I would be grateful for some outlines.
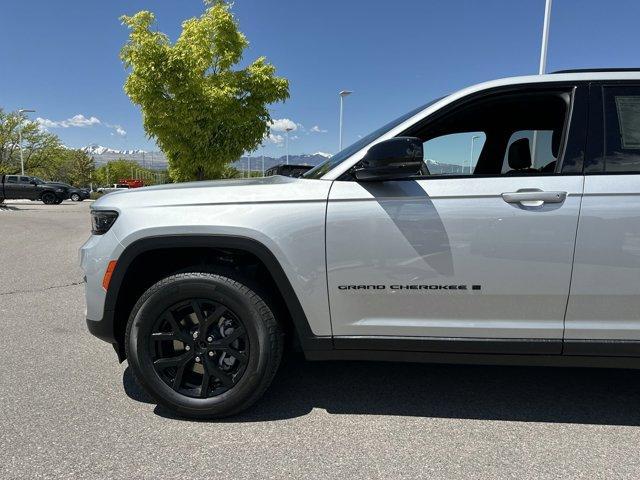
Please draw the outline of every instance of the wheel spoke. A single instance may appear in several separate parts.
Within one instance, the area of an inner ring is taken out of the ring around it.
[[[193,307],[199,322],[199,333],[200,338],[204,338],[208,335],[208,331],[211,325],[218,321],[226,310],[226,307],[221,305],[217,305],[214,311],[212,312],[205,318],[199,305],[197,301],[192,302],[192,307]]]
[[[174,333],[178,340],[182,341],[183,343],[187,343],[191,340],[189,336],[181,327],[179,323],[175,318],[173,312],[169,311],[165,317],[165,318],[169,323]]]
[[[247,355],[243,352],[239,351],[234,348],[230,347],[227,347],[219,349],[224,352],[229,356],[234,357],[239,363],[244,364],[247,360]]]
[[[207,396],[209,388],[211,376],[206,367],[205,366],[200,392],[200,397],[203,398],[207,398]]]
[[[218,340],[213,343],[213,347],[217,349],[221,349],[228,346],[240,337],[245,334],[245,329],[241,326],[237,326],[231,334]]]
[[[223,385],[227,387],[231,387],[234,385],[234,381],[232,377],[218,367],[215,360],[211,360],[207,359],[205,362],[205,372],[221,381]]]
[[[172,386],[174,390],[178,391],[180,389],[182,382],[183,375],[189,359],[188,359],[180,363],[177,369],[176,376],[174,377]]]
[[[154,361],[154,366],[159,369],[163,369],[171,367],[178,366],[189,361],[193,356],[193,352],[186,352],[181,355],[159,359]]]
[[[157,341],[165,341],[176,340],[177,338],[175,333],[173,332],[155,332],[151,334],[151,336],[152,340]]]

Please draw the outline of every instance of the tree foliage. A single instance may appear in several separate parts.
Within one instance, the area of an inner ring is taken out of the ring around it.
[[[19,137],[22,128],[22,140],[23,154],[26,174],[39,177],[44,179],[61,181],[79,186],[89,185],[92,173],[95,168],[93,159],[83,151],[70,149],[64,147],[57,136],[41,129],[39,124],[28,120],[25,115],[18,112],[6,112],[0,108],[0,174],[15,174],[21,172]]]
[[[146,185],[151,185],[156,183],[156,174],[160,173],[164,174],[165,172],[143,168],[137,162],[120,158],[109,162],[96,169],[93,179],[95,184],[104,186],[114,184],[118,182],[122,179],[138,178],[143,179]]]
[[[267,105],[286,100],[289,95],[288,80],[275,76],[275,68],[262,56],[245,68],[236,68],[248,44],[226,2],[219,0],[208,3],[202,16],[183,21],[181,36],[172,44],[166,35],[153,29],[155,18],[150,11],[142,11],[132,16],[124,16],[120,19],[130,30],[129,39],[121,51],[121,59],[130,72],[124,88],[131,100],[141,107],[145,132],[155,139],[168,158],[170,175],[177,181],[222,177],[229,163],[236,160],[246,151],[251,151],[258,147],[267,133],[271,119]]]

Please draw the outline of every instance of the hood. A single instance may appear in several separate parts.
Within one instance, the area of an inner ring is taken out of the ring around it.
[[[93,203],[93,207],[106,209],[111,208],[119,209],[141,207],[179,206],[250,203],[272,202],[321,199],[325,201],[331,181],[287,177],[283,176],[272,176],[260,178],[220,180],[181,183],[160,185],[116,191],[102,197]]]

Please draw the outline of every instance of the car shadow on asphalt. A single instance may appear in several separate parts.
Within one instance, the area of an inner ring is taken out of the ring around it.
[[[304,416],[317,407],[333,414],[381,415],[488,420],[640,426],[640,371],[629,370],[441,365],[370,362],[307,362],[293,357],[285,362],[264,397],[250,410],[223,421],[234,422],[257,422],[278,420]],[[128,396],[137,401],[152,403],[151,399],[137,385],[128,366],[123,375],[123,385]],[[164,407],[156,406],[154,411],[158,416],[179,419]]]

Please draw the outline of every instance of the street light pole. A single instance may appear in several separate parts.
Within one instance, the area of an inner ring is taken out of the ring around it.
[[[352,91],[344,90],[339,92],[340,102],[339,125],[339,151],[343,150],[342,149],[343,125],[343,106],[344,98],[349,95],[353,93]]]
[[[552,0],[546,0],[545,5],[545,11],[542,36],[539,69],[539,75],[545,74],[546,70],[547,59],[548,41],[549,35]],[[531,166],[535,166],[537,143],[537,130],[534,130],[532,138],[531,154],[533,165]]]
[[[21,175],[24,176],[25,174],[23,154],[22,141],[22,132],[23,126],[22,117],[20,116],[19,141],[19,146],[21,165]],[[19,109],[17,113],[21,114],[29,112],[35,112],[35,110],[29,109]]]
[[[289,132],[293,130],[293,128],[291,127],[287,127],[286,129],[285,127],[286,135],[286,163],[288,166],[289,162]]]
[[[546,72],[547,54],[548,42],[550,23],[551,10],[552,4],[552,0],[546,0],[542,39],[541,48],[539,70],[539,74],[542,75]]]
[[[476,139],[480,138],[480,136],[479,135],[475,135],[471,137],[471,146],[469,164],[469,174],[473,173],[472,172],[473,155],[474,147],[474,143]]]

